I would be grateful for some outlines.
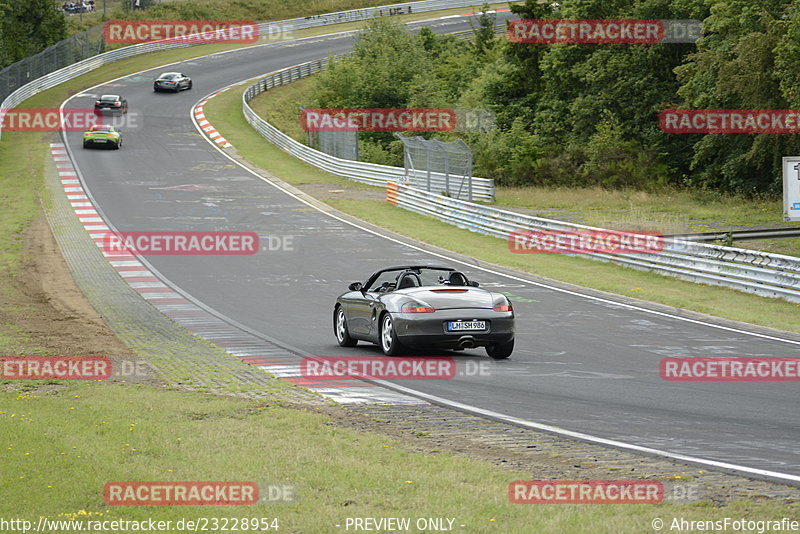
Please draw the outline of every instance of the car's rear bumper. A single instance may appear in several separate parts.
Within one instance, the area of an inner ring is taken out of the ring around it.
[[[91,140],[84,140],[84,144],[90,145],[101,146],[112,145],[116,145],[118,142],[118,140],[107,139],[105,140],[93,140],[89,139]]]
[[[456,310],[438,310],[432,314],[422,313],[397,313],[393,314],[395,333],[402,344],[410,347],[431,346],[446,348],[462,348],[466,343],[476,347],[484,346],[507,342],[514,338],[514,317],[513,312],[496,312],[484,309],[458,309]],[[485,321],[487,325],[486,330],[476,331],[457,331],[451,332],[447,330],[448,321]]]
[[[436,335],[432,336],[416,335],[398,336],[398,339],[402,345],[412,348],[432,347],[444,349],[473,348],[507,343],[514,338],[514,334],[487,334],[461,333],[457,336],[448,336]]]

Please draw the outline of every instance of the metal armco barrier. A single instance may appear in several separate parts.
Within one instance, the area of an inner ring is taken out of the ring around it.
[[[793,302],[800,302],[800,258],[763,252],[675,239],[665,239],[663,252],[654,254],[621,255],[593,254],[587,257],[643,270],[647,270],[696,282],[729,287],[767,297],[780,298]],[[599,232],[603,229],[531,216],[436,195],[403,184],[388,182],[387,187],[387,201],[405,209],[435,218],[461,228],[506,239],[515,231],[538,230],[573,231],[579,230]]]
[[[356,181],[373,185],[382,186],[388,181],[402,182],[407,179],[405,169],[403,168],[336,158],[299,142],[277,129],[254,112],[248,104],[254,97],[268,90],[306,77],[325,69],[330,61],[330,57],[305,63],[277,71],[249,86],[243,94],[243,113],[249,124],[266,139],[291,155],[330,173]],[[431,173],[431,187],[437,191],[444,191],[449,186],[451,194],[459,194],[466,198],[469,194],[466,184],[462,184],[463,178],[436,173]],[[471,177],[472,199],[490,202],[494,202],[494,179]],[[411,177],[409,183],[418,187],[427,187],[427,177]]]
[[[0,104],[0,137],[2,133],[2,117],[5,111],[15,107],[32,96],[105,65],[123,59],[162,50],[194,46],[196,44],[182,44],[165,40],[133,45],[102,53],[53,71],[19,87],[8,95]],[[272,34],[345,22],[364,20],[378,16],[425,12],[444,9],[472,7],[481,3],[474,0],[424,0],[417,2],[411,2],[318,15],[309,17],[267,22],[259,24],[259,36],[268,36]],[[59,46],[57,44],[37,54],[5,68],[2,72],[17,68],[24,62],[39,62]],[[18,79],[22,81],[24,77],[20,75]],[[206,32],[211,35],[215,32]]]

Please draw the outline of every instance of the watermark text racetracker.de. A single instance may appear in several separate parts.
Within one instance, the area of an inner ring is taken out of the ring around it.
[[[659,365],[660,376],[663,380],[674,381],[800,381],[800,357],[675,357],[662,359]]]
[[[491,362],[466,360],[458,363],[453,357],[409,357],[401,359],[388,359],[380,357],[366,356],[342,357],[324,357],[318,356],[302,358],[300,368],[301,376],[306,379],[323,380],[353,380],[364,379],[387,380],[449,380],[457,377],[474,376],[489,376],[491,372]]]
[[[482,109],[405,108],[336,108],[314,109],[308,108],[300,111],[300,124],[302,129],[307,132],[418,132],[490,131],[496,124],[494,111]]]
[[[633,19],[522,19],[509,22],[507,33],[508,41],[516,43],[694,43],[702,36],[701,22],[697,20],[655,20]]]
[[[142,115],[132,112],[121,114],[101,114],[91,108],[13,108],[11,109],[0,109],[0,124],[3,132],[84,132],[97,125],[110,125],[119,130],[126,131],[142,127]]]
[[[659,114],[659,128],[666,133],[800,133],[800,110],[796,109],[666,109]]]
[[[520,480],[509,483],[508,494],[509,501],[516,504],[655,504],[666,502],[685,504],[699,502],[708,498],[705,487],[698,482],[646,480]]]
[[[656,254],[662,252],[664,248],[664,239],[662,234],[650,231],[628,232],[609,230],[519,230],[510,232],[508,239],[508,245],[510,252],[518,254]]]
[[[297,491],[295,485],[279,483],[259,483],[247,481],[113,481],[105,484],[103,491],[104,500],[107,505],[166,505],[170,506],[183,505],[191,506],[202,505],[245,505],[291,503],[297,500]]]
[[[508,498],[512,503],[521,504],[654,504],[662,502],[664,498],[664,485],[659,481],[625,480],[521,480],[510,483],[508,489]]]
[[[252,255],[259,252],[294,251],[294,235],[273,235],[259,236],[256,232],[246,231],[135,231],[131,232],[108,232],[102,235],[102,251],[108,255],[125,255],[129,254],[146,255]]]
[[[141,360],[117,360],[113,361],[104,356],[66,356],[56,357],[34,356],[0,356],[0,380],[98,380],[121,379],[152,376],[155,371],[149,363]]]
[[[249,44],[256,43],[259,39],[259,24],[254,21],[225,21],[203,20],[176,21],[160,20],[112,20],[105,23],[103,32],[105,42],[109,44],[123,44],[128,45],[156,41],[181,44],[232,43]]]

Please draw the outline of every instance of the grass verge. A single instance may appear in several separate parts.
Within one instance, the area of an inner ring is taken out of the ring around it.
[[[504,240],[459,229],[434,219],[400,209],[380,200],[340,199],[327,201],[338,209],[372,223],[427,243],[486,261],[553,279],[618,294],[734,320],[800,333],[800,322],[797,318],[799,305],[779,300],[760,297],[728,289],[687,282],[654,273],[639,271],[584,258],[553,255],[522,255],[510,253]],[[336,177],[300,161],[254,134],[241,113],[241,89],[237,88],[218,95],[205,106],[206,116],[246,159],[294,185],[332,182],[353,187],[353,183]],[[270,104],[273,93],[277,95],[276,103],[288,106],[296,96],[283,87],[257,97],[257,109],[269,116],[287,114]]]
[[[510,480],[530,479],[532,474],[501,469],[485,463],[440,453],[426,455],[408,451],[396,439],[334,427],[326,416],[255,401],[156,389],[144,386],[89,384],[63,386],[17,387],[0,391],[0,430],[0,460],[4,464],[3,496],[0,505],[0,517],[19,517],[37,523],[39,516],[64,520],[169,520],[209,518],[278,518],[281,532],[339,532],[347,517],[441,517],[454,519],[454,532],[581,532],[610,533],[647,531],[654,516],[693,519],[720,519],[727,516],[768,518],[797,515],[798,505],[738,502],[720,509],[705,505],[535,506],[510,504],[506,496]],[[298,498],[296,503],[241,506],[108,506],[101,497],[106,481],[231,481],[294,485]]]

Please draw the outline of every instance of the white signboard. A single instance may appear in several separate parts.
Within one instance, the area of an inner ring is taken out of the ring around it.
[[[783,157],[783,186],[784,218],[785,221],[800,221],[800,156]]]

